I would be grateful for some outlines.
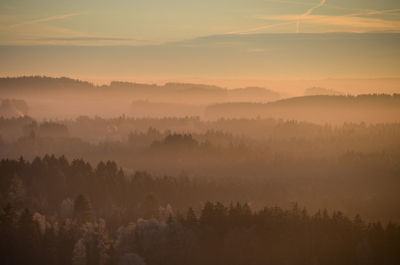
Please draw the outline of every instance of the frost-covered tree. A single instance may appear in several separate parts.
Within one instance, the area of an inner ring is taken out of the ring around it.
[[[169,218],[170,217],[174,215],[173,209],[171,205],[169,204],[168,203],[166,207],[160,207],[159,210],[158,219],[163,222],[166,222]]]
[[[108,253],[110,246],[110,242],[107,235],[106,226],[105,222],[102,218],[96,221],[91,223],[90,222],[83,224],[80,228],[83,233],[82,238],[85,245],[86,251],[86,255],[87,265],[100,265],[107,264],[110,258]]]
[[[124,255],[120,258],[118,265],[146,265],[143,258],[134,253],[128,253]]]
[[[48,225],[46,220],[46,216],[43,215],[37,212],[33,214],[33,219],[36,223],[38,227],[41,234],[43,235],[46,231],[46,229]]]
[[[82,238],[78,240],[74,246],[72,260],[72,264],[75,265],[86,265],[87,259],[86,252],[86,248],[83,237]]]
[[[69,198],[65,198],[61,203],[59,212],[61,217],[66,218],[71,218],[73,214],[74,210],[74,205],[73,201]]]

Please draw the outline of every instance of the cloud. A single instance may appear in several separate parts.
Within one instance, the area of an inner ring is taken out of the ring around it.
[[[326,0],[321,0],[318,4],[311,7],[304,13],[300,15],[291,14],[287,15],[263,16],[256,16],[255,18],[271,22],[269,24],[230,32],[227,34],[247,34],[294,24],[296,25],[296,32],[300,33],[300,24],[312,25],[321,27],[314,27],[311,32],[315,32],[316,33],[337,31],[346,32],[400,32],[400,22],[396,19],[390,19],[390,16],[400,16],[400,9],[375,10],[361,9],[352,9],[333,6],[327,3]],[[315,9],[323,7],[337,9],[341,9],[354,12],[343,15],[314,15],[312,14]],[[294,4],[307,4],[303,2],[301,2],[266,0],[268,2],[272,2]],[[378,18],[373,16],[381,16],[383,15],[388,15],[384,18]],[[308,31],[310,34],[310,27]]]
[[[52,34],[48,36],[38,37],[34,36],[28,37],[23,37],[15,40],[11,43],[0,42],[0,44],[17,45],[57,45],[80,46],[110,46],[139,45],[147,45],[150,41],[148,40],[137,38],[113,37],[105,36],[76,35],[70,34],[57,34],[60,36],[52,36],[55,34]]]
[[[30,40],[42,37],[43,36],[50,36],[55,38],[60,37],[83,37],[89,35],[78,31],[63,27],[55,26],[50,23],[45,23],[48,22],[66,19],[72,17],[79,16],[85,13],[69,13],[71,14],[66,14],[25,21],[19,23],[0,26],[0,30],[3,38],[0,38],[3,42],[9,38],[9,42],[25,39],[30,39]]]
[[[128,38],[108,37],[91,37],[87,36],[89,37],[57,37],[39,38],[35,40],[44,41],[145,41],[142,39]]]
[[[309,6],[313,4],[309,2],[289,1],[291,0],[264,0],[264,2],[268,2],[282,4],[300,5],[304,5]]]
[[[50,16],[32,20],[27,20],[22,22],[1,27],[2,37],[0,37],[0,45],[80,45],[93,45],[97,46],[112,45],[142,45],[151,41],[137,38],[121,37],[99,36],[94,34],[90,34],[65,27],[56,26],[49,22],[66,19],[82,15],[88,13],[70,13],[54,16]]]
[[[20,26],[36,24],[40,23],[66,19],[72,17],[83,15],[85,13],[69,13],[71,14],[66,14],[54,16],[43,18],[32,20],[27,21],[15,24],[8,26],[11,28],[19,27]]]
[[[130,44],[136,44],[145,41],[144,39],[120,37],[96,36],[67,28],[55,26],[48,22],[67,19],[85,14],[86,13],[72,13],[66,14],[41,18],[4,26],[0,28],[4,37],[7,33],[11,37],[12,41],[7,41],[6,38],[0,39],[0,43],[5,44],[30,45],[52,44],[59,45],[57,44],[66,45],[104,45],[115,44],[119,45]]]
[[[270,24],[262,26],[240,30],[228,32],[227,34],[247,34],[255,32],[262,30],[273,28],[286,25],[294,24],[296,22],[290,21],[286,22],[284,22],[280,23]]]
[[[390,9],[386,10],[364,10],[357,13],[350,14],[350,16],[369,16],[378,15],[387,14],[397,16],[399,16],[400,14],[398,14],[400,11],[400,9]]]
[[[308,17],[314,10],[323,6],[326,2],[326,0],[321,0],[321,1],[318,5],[314,6],[309,9],[303,14],[298,17],[296,24],[296,33],[299,33],[300,31],[300,26],[301,20],[302,20]]]
[[[248,53],[258,53],[265,52],[265,49],[261,48],[250,48],[246,50]]]
[[[300,33],[299,25],[300,23],[308,25],[321,26],[318,28],[314,28],[314,32],[329,32],[333,31],[350,32],[400,32],[400,21],[397,19],[391,19],[388,17],[384,17],[381,15],[399,16],[400,9],[374,10],[358,10],[352,13],[344,15],[312,15],[313,10],[322,6],[327,2],[323,0],[318,4],[309,9],[305,13],[300,16],[294,14],[286,15],[258,16],[257,18],[274,23],[264,26],[248,29],[256,31],[275,26],[286,25],[292,23],[296,23],[296,32]]]
[[[367,32],[371,31],[376,32],[400,32],[400,21],[379,19],[379,18],[360,17],[355,14],[348,15],[338,16],[316,15],[309,15],[303,18],[302,20],[304,24],[312,25],[327,26],[332,26],[341,27],[341,31],[358,32]],[[267,20],[282,21],[293,21],[297,20],[297,15],[284,15],[282,16],[269,16]]]

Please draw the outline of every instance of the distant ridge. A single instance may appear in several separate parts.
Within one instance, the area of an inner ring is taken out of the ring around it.
[[[70,92],[83,92],[95,95],[99,95],[110,94],[118,96],[131,97],[137,100],[139,99],[160,101],[164,100],[169,101],[177,100],[179,102],[193,102],[198,101],[199,103],[226,102],[248,101],[267,102],[279,99],[280,93],[261,87],[249,87],[234,89],[228,89],[221,87],[201,84],[183,83],[167,83],[163,85],[128,82],[113,81],[108,85],[103,85],[97,86],[92,83],[85,81],[63,77],[58,78],[42,76],[23,76],[21,77],[4,77],[0,78],[0,91],[2,94],[25,93],[34,93],[47,92],[46,96],[51,96],[51,92],[59,94],[70,94]]]
[[[359,96],[341,95],[324,95],[306,96],[290,98],[267,103],[224,103],[211,105],[206,108],[206,117],[213,118],[279,118],[293,120],[301,120],[321,123],[350,122],[356,121],[375,122],[386,122],[400,121],[400,94],[395,94],[391,95],[385,94],[368,94]]]
[[[342,95],[344,94],[340,92],[335,90],[319,87],[314,87],[306,89],[304,95],[307,96],[324,95]]]

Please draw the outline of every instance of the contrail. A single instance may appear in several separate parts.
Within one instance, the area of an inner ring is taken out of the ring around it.
[[[294,24],[293,20],[288,22],[285,22],[281,23],[271,24],[257,27],[244,30],[234,31],[229,32],[226,34],[247,34],[251,32],[258,31],[265,29],[273,28],[276,27],[284,25]]]
[[[310,15],[314,10],[323,6],[326,2],[326,0],[321,0],[321,2],[317,5],[307,10],[304,14],[300,15],[297,21],[296,26],[296,33],[299,33],[300,31],[300,24],[301,20]]]

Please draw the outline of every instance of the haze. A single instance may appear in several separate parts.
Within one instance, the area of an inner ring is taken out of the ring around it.
[[[97,1],[1,0],[0,5],[0,264],[11,265],[268,265],[284,264],[299,265],[393,265],[400,264],[400,4],[398,0],[218,0],[190,1],[133,0]]]

